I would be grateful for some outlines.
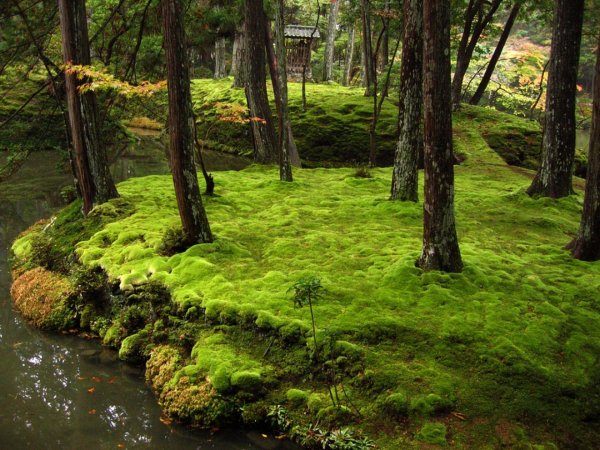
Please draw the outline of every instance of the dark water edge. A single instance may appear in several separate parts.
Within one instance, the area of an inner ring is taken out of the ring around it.
[[[45,333],[27,326],[13,309],[9,294],[10,280],[8,261],[10,244],[18,233],[39,219],[48,217],[62,205],[59,193],[60,188],[69,184],[69,177],[58,170],[56,156],[51,154],[36,154],[22,171],[9,182],[0,184],[0,449],[99,449],[132,448],[171,449],[293,449],[296,445],[242,429],[236,429],[210,433],[162,422],[156,399],[144,382],[142,369],[117,361],[116,352],[101,347],[98,341]],[[129,177],[169,172],[160,146],[156,146],[153,157],[148,157],[144,148],[135,149],[113,167],[115,178],[121,180]],[[216,162],[206,162],[210,170],[244,167],[248,161],[228,159],[224,162],[210,155]]]

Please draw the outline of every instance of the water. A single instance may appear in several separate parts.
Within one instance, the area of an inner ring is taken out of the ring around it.
[[[155,397],[144,383],[142,369],[125,364],[117,360],[115,352],[102,348],[98,342],[71,336],[63,336],[44,333],[27,326],[13,310],[9,295],[10,277],[7,259],[9,245],[19,232],[37,220],[50,216],[61,204],[59,189],[69,183],[69,178],[56,170],[56,156],[49,154],[35,154],[15,179],[0,186],[0,449],[108,449],[131,448],[173,449],[293,449],[292,444],[265,437],[258,433],[240,430],[224,431],[213,434],[191,430],[174,424],[164,423]],[[129,150],[127,158],[121,158],[113,168],[117,179],[123,179],[129,176],[168,172],[161,145],[148,145],[142,144]],[[242,160],[217,162],[212,154],[207,164],[211,170],[219,168],[218,164],[239,168],[248,163]],[[153,157],[146,156],[154,151]]]

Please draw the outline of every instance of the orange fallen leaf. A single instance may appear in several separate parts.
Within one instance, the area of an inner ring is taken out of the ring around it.
[[[466,420],[466,417],[462,413],[454,411],[455,412],[451,412],[452,415],[461,420]]]
[[[94,393],[96,389],[95,387],[90,387],[92,388],[87,389],[87,392],[90,393]]]
[[[95,410],[97,409],[92,409],[88,411],[88,414],[93,415],[95,415],[97,411]]]
[[[172,419],[169,418],[165,416],[161,416],[160,419],[160,421],[166,425],[170,425],[172,423]]]
[[[112,377],[108,379],[107,382],[107,383],[112,384],[115,382],[116,378],[117,377]]]
[[[101,378],[94,376],[90,378],[92,379],[92,380],[97,383],[101,382]]]
[[[87,378],[85,377],[80,376],[76,378],[81,381],[81,380],[85,380]]]
[[[117,448],[125,448],[125,444],[121,443],[119,443],[118,445],[117,443]]]

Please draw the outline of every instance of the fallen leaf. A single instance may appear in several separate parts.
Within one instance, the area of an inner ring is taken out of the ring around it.
[[[94,393],[96,389],[95,387],[90,387],[92,388],[87,389],[87,392],[90,393]]]
[[[97,411],[95,410],[97,409],[92,409],[88,411],[88,414],[93,415],[95,415]]]
[[[107,383],[111,384],[115,383],[116,377],[112,377],[108,379],[107,382]]]
[[[461,420],[466,420],[466,417],[462,413],[454,411],[455,412],[451,412],[452,415]]]
[[[160,421],[166,425],[170,425],[172,423],[172,419],[169,418],[165,416],[161,416],[160,419]]]
[[[92,380],[97,383],[101,382],[101,378],[93,376],[94,377],[91,377]]]
[[[264,434],[262,434],[260,435],[264,438],[268,438],[268,435]]]
[[[284,434],[280,434],[282,435],[275,436],[275,439],[280,440],[282,440],[286,438],[286,435]]]
[[[76,378],[81,381],[82,380],[88,379],[85,377],[80,376]]]
[[[118,445],[117,443],[117,448],[124,448],[126,447],[125,444],[121,443],[119,443]]]

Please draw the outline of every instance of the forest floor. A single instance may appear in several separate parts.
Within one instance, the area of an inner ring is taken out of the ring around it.
[[[216,241],[175,252],[179,219],[170,176],[133,178],[118,185],[121,198],[97,207],[87,220],[78,219],[77,202],[60,212],[50,225],[37,224],[14,244],[16,280],[12,291],[23,314],[43,328],[92,330],[128,360],[148,358],[146,375],[167,414],[205,427],[225,419],[254,424],[268,422],[305,444],[340,446],[345,442],[361,449],[357,436],[365,435],[382,448],[597,448],[600,436],[600,264],[575,261],[564,248],[578,230],[582,201],[581,192],[562,200],[532,199],[524,193],[534,172],[510,166],[490,146],[489,137],[500,132],[516,136],[497,146],[522,151],[540,141],[533,124],[483,108],[466,107],[455,118],[455,148],[466,159],[456,167],[456,225],[465,267],[461,274],[425,273],[414,266],[422,244],[422,204],[388,201],[392,169],[376,168],[363,178],[352,168],[294,170],[294,183],[279,183],[276,167],[252,166],[240,172],[215,172],[216,195],[203,197]],[[294,285],[318,279],[324,294],[312,304],[317,335],[312,332],[311,309],[293,305]],[[341,109],[366,102],[358,90],[326,97],[329,87],[323,87],[321,98]],[[326,106],[322,123],[338,137],[344,128]],[[45,287],[47,311],[31,305],[34,285]],[[353,435],[327,430],[348,426]],[[71,259],[74,244],[81,267]],[[62,300],[54,292],[68,293],[68,300]],[[98,282],[105,274],[110,289]]]

